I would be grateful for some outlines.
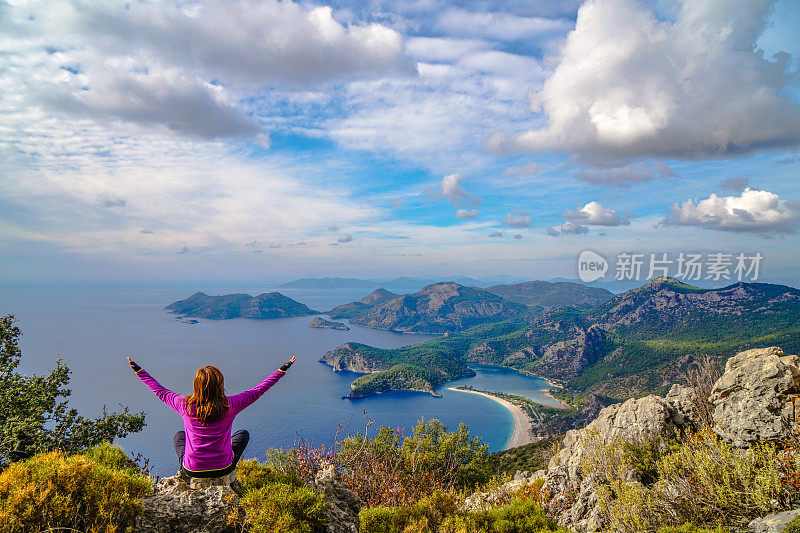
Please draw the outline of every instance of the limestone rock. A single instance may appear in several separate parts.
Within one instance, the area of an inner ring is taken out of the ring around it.
[[[332,463],[325,463],[317,474],[314,485],[316,489],[324,495],[328,505],[328,511],[326,527],[326,533],[357,533],[359,522],[359,513],[361,506],[361,502],[358,496],[341,482],[339,474]]]
[[[238,530],[228,523],[228,515],[238,508],[238,497],[231,486],[237,487],[235,471],[227,476],[216,478],[188,478],[179,473],[174,476],[161,479],[155,486],[155,494],[141,499],[144,509],[137,519],[134,531],[138,533],[234,533]]]
[[[786,400],[788,395],[800,391],[800,369],[797,356],[785,356],[779,347],[751,349],[738,354],[728,360],[724,375],[715,383],[711,396],[714,407],[713,419],[715,432],[727,441],[738,447],[747,447],[757,441],[785,441],[791,434],[792,403]]]
[[[794,510],[771,514],[764,517],[756,519],[750,522],[748,526],[753,533],[782,533],[789,522],[800,515],[800,509],[792,509]]]
[[[562,525],[575,531],[586,532],[600,531],[605,523],[598,506],[593,482],[584,476],[581,467],[585,457],[585,444],[590,435],[608,443],[618,439],[635,442],[648,440],[658,436],[670,436],[681,430],[683,418],[672,404],[664,398],[652,395],[638,399],[631,399],[623,403],[603,408],[596,419],[583,429],[568,431],[563,440],[561,450],[551,459],[545,474],[545,489],[554,496],[548,505],[549,509]]]
[[[700,424],[700,418],[695,411],[695,401],[697,394],[694,388],[676,384],[674,384],[670,389],[665,398],[675,409],[675,416],[677,424],[697,429]]]

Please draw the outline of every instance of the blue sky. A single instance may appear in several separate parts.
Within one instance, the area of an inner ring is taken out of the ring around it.
[[[472,2],[398,1],[348,2],[29,2],[0,0],[0,275],[5,279],[141,278],[282,279],[306,276],[393,277],[507,274],[530,279],[575,278],[577,255],[589,248],[611,259],[620,253],[762,253],[762,280],[800,284],[800,182],[800,39],[800,4],[792,0],[697,0],[685,2],[625,0]]]

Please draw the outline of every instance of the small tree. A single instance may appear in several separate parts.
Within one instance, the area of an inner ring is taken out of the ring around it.
[[[122,412],[107,413],[104,405],[102,415],[94,420],[79,416],[76,410],[68,408],[66,398],[72,393],[68,387],[71,371],[59,358],[55,367],[47,376],[23,375],[16,371],[22,356],[19,346],[20,330],[13,315],[0,316],[0,469],[9,463],[25,459],[41,451],[61,450],[68,453],[73,453],[141,430],[144,425],[145,412],[131,413],[127,407],[123,407]]]

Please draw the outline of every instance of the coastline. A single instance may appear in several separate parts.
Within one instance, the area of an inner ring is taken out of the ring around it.
[[[505,446],[504,450],[520,446],[534,442],[531,432],[533,421],[521,408],[506,400],[483,392],[473,390],[459,389],[452,387],[448,387],[447,390],[476,394],[490,399],[500,404],[504,407],[512,414],[514,422],[512,433]]]

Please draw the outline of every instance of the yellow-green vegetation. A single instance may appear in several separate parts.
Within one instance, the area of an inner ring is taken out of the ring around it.
[[[240,462],[237,468],[237,477],[242,485],[242,496],[239,503],[245,512],[244,516],[232,516],[230,520],[245,528],[252,533],[309,533],[321,530],[325,524],[327,505],[322,495],[306,486],[299,476],[290,471],[282,471],[253,459]]]
[[[797,516],[786,525],[782,532],[783,533],[800,533],[800,516]]]
[[[142,509],[139,498],[152,491],[152,480],[139,472],[121,449],[105,444],[83,453],[69,456],[60,451],[37,454],[26,460],[10,464],[0,475],[0,533],[23,533],[43,531],[70,530],[91,533],[124,531],[133,524],[136,516]]]
[[[360,533],[502,533],[522,533],[567,532],[558,528],[557,524],[546,516],[543,510],[532,501],[516,500],[508,504],[486,511],[470,512],[459,509],[457,498],[452,494],[437,492],[412,506],[364,508],[360,514]]]
[[[730,533],[729,529],[722,526],[718,526],[712,529],[700,527],[694,525],[690,523],[686,523],[679,526],[668,526],[660,528],[655,533]]]
[[[655,531],[662,526],[690,523],[708,527],[717,525],[742,526],[757,516],[789,508],[800,492],[794,480],[798,479],[798,465],[794,457],[780,452],[773,444],[763,443],[746,450],[731,447],[707,429],[686,437],[679,441],[656,438],[648,442],[633,443],[619,441],[605,444],[596,434],[585,437],[586,457],[583,466],[585,474],[594,474],[599,503],[613,530],[621,532]],[[630,483],[632,471],[643,483]]]
[[[561,435],[557,437],[549,437],[529,444],[503,451],[496,452],[490,455],[489,458],[496,472],[502,474],[513,474],[517,471],[528,471],[533,472],[546,467],[548,462],[553,455],[553,448],[555,443],[563,438]]]

